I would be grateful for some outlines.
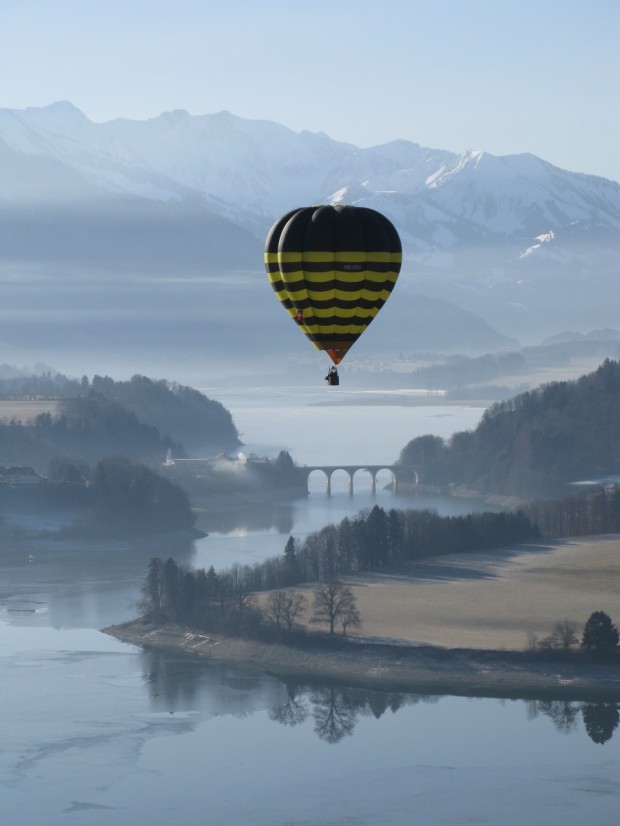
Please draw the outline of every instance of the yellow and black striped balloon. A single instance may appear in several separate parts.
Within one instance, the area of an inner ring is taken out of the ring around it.
[[[363,207],[338,205],[300,208],[287,213],[274,224],[267,237],[265,249],[265,263],[269,279],[278,298],[307,337],[317,349],[326,351],[334,363],[338,364],[375,317],[389,296],[398,277],[402,261],[402,248],[398,234],[392,223],[377,211]]]

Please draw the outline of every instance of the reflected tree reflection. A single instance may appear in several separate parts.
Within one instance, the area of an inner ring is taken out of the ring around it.
[[[528,713],[528,719],[533,720],[541,713],[551,718],[557,730],[563,733],[572,733],[577,729],[579,713],[581,713],[586,732],[594,742],[602,744],[611,739],[613,733],[620,723],[620,715],[618,703],[580,703],[569,701],[532,700],[527,703]]]
[[[534,700],[530,707],[536,710],[532,712],[532,719],[541,713],[549,717],[558,731],[566,734],[574,732],[577,727],[578,719],[580,708],[579,704],[565,700]]]
[[[311,699],[315,724],[314,729],[317,735],[322,739],[332,744],[337,743],[345,737],[353,734],[357,717],[357,708],[347,695],[347,690],[333,687],[314,690],[311,695]]]
[[[295,726],[304,722],[308,718],[309,711],[305,696],[302,687],[296,684],[290,683],[286,683],[287,695],[287,701],[274,707],[269,712],[269,716],[273,721],[289,726]]]
[[[269,720],[290,727],[299,726],[312,718],[314,731],[319,738],[330,744],[336,744],[353,734],[360,718],[366,717],[378,720],[390,711],[393,715],[402,708],[420,704],[436,704],[442,695],[427,695],[371,690],[350,686],[303,684],[293,677],[280,681],[252,669],[243,669],[229,663],[214,661],[207,662],[187,657],[175,657],[163,651],[146,649],[141,652],[142,680],[154,710],[162,711],[188,710],[195,711],[205,706],[212,712],[244,716],[260,708],[268,708]],[[612,702],[583,702],[564,700],[539,699],[526,702],[528,720],[533,720],[542,715],[549,718],[558,732],[570,735],[578,730],[580,717],[590,740],[598,744],[606,744],[620,725],[620,704]]]
[[[273,707],[269,713],[270,719],[283,725],[294,726],[304,722],[311,712],[314,720],[314,731],[322,740],[334,744],[353,734],[358,718],[362,716],[371,716],[378,720],[388,710],[394,713],[401,708],[419,703],[437,703],[440,698],[435,695],[422,695],[360,689],[355,687],[317,686],[301,685],[295,682],[286,682],[287,700]]]
[[[588,704],[584,704],[581,709],[583,720],[587,734],[595,743],[602,744],[610,740],[620,721],[620,714],[618,706],[613,703],[592,703]]]

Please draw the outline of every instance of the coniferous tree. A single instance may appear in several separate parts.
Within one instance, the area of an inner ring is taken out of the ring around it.
[[[619,633],[617,628],[612,622],[610,617],[603,611],[597,611],[591,614],[584,627],[581,645],[582,647],[592,651],[610,651],[618,648],[619,638]]]
[[[139,604],[141,612],[145,618],[154,620],[162,618],[162,563],[161,559],[153,557],[149,564],[146,579],[142,587],[142,597]]]

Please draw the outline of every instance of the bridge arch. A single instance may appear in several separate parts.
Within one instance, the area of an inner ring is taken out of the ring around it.
[[[374,480],[375,490],[377,485],[381,484],[381,480],[380,478],[382,474],[389,474],[389,481],[382,485],[385,489],[389,484],[393,493],[397,495],[398,489],[398,478],[395,469],[389,465],[384,467],[378,467],[374,472]]]
[[[385,465],[368,465],[360,464],[351,466],[343,465],[337,465],[329,466],[325,465],[302,468],[307,475],[307,488],[310,493],[310,487],[315,487],[311,483],[311,479],[316,479],[319,473],[325,480],[325,489],[328,497],[332,492],[334,476],[336,481],[343,472],[346,476],[349,494],[353,495],[356,477],[365,474],[370,475],[372,496],[376,495],[377,484],[380,483],[380,476],[386,473],[391,475],[391,482],[388,482],[393,492],[397,494],[398,480],[397,466]]]
[[[362,466],[354,469],[350,474],[351,486],[351,493],[354,493],[356,479],[359,480],[369,476],[371,483],[371,492],[374,497],[376,490],[376,481],[375,474],[367,468]]]

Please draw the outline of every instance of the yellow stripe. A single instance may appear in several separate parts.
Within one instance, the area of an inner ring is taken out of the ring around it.
[[[335,255],[333,251],[305,251],[300,254],[302,260],[308,263],[329,263],[336,260]]]
[[[290,298],[293,302],[300,301],[307,299],[307,292],[305,289],[295,290],[290,289],[287,291]]]
[[[335,272],[332,270],[325,272],[315,272],[303,271],[303,275],[309,288],[313,284],[326,283],[334,280],[335,276]]]
[[[358,301],[362,298],[374,302],[379,300],[385,303],[391,295],[390,291],[384,289],[375,291],[374,290],[362,289],[355,291],[345,291],[341,290],[325,291],[320,291],[306,290],[304,285],[301,281],[298,285],[288,285],[278,290],[274,290],[278,300],[289,299],[296,301],[307,299],[311,304],[329,301],[334,301],[334,307],[337,299],[348,303]],[[321,313],[326,310],[322,309],[314,312]],[[295,286],[300,287],[295,290]]]
[[[332,270],[325,272],[302,271],[297,270],[293,273],[282,274],[282,278],[288,283],[292,275],[296,278],[300,273],[304,277],[309,288],[314,284],[325,283],[332,281],[355,285],[359,282],[368,281],[381,285],[387,282],[395,283],[397,279],[397,274],[390,272],[385,273],[383,272],[379,273],[368,270],[352,271],[338,271]]]
[[[303,260],[303,253],[299,252],[290,252],[280,251],[275,255],[277,256],[274,260],[279,264],[301,263]]]
[[[308,271],[300,268],[296,270],[283,273],[277,270],[267,272],[267,276],[270,282],[282,280],[288,283],[304,279],[309,283],[326,283],[333,280],[353,284],[365,280],[380,284],[387,282],[395,283],[398,277],[397,273],[392,271],[384,272],[375,272],[371,270],[345,271],[330,270],[323,272]]]
[[[350,291],[335,289],[331,294],[323,292],[308,290],[309,295],[312,294],[314,300],[327,300],[332,296],[333,298],[345,301],[355,301],[362,297],[372,301],[380,299],[387,300],[391,291],[384,289],[367,289],[361,288],[356,291]]]
[[[323,308],[306,310],[305,312],[309,314],[311,313],[316,317],[321,319],[334,318],[353,318],[358,315],[366,317],[375,317],[381,308],[360,309],[358,308],[342,309],[334,307],[332,308]]]
[[[292,273],[282,273],[281,275],[282,281],[289,287],[291,284],[294,287],[301,287],[305,286],[306,280],[303,271],[296,271]]]

